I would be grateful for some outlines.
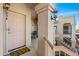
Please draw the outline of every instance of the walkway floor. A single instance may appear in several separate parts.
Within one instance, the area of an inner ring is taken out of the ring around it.
[[[36,51],[38,44],[38,39],[32,39],[32,44],[29,48],[32,50],[20,56],[36,56]]]

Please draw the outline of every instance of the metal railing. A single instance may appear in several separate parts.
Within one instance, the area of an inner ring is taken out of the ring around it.
[[[73,49],[75,48],[69,47],[62,41],[64,40],[60,40],[56,39],[60,44],[55,45],[58,46],[63,46],[69,50],[70,50],[75,53],[76,53],[76,50]],[[51,48],[53,51],[53,44],[48,40],[44,37],[43,36],[43,41],[44,39]]]
[[[75,52],[77,51],[73,48],[69,46],[64,42],[63,41],[63,40],[58,39],[54,39],[58,42],[54,44],[57,46],[63,46],[69,49],[74,52]]]
[[[63,30],[63,34],[72,34],[71,30]]]

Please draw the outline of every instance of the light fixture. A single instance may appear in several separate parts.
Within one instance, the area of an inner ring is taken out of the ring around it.
[[[4,3],[3,6],[3,8],[8,10],[10,8],[10,4],[8,3]]]
[[[51,16],[51,20],[55,20],[56,22],[57,15],[53,14],[55,15]]]
[[[52,10],[53,16],[51,14],[51,20],[55,20],[56,22],[57,14],[56,16],[57,10],[54,10],[53,12]]]
[[[4,3],[3,6],[4,10],[5,8],[6,20],[8,20],[8,11],[6,11],[10,8],[10,4],[8,3]]]

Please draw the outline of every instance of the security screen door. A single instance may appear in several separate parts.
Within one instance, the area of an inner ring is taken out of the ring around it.
[[[6,30],[7,28],[6,35],[6,43],[7,53],[9,51],[17,48],[25,45],[25,16],[21,14],[15,12],[9,11],[8,12],[8,20],[6,20]]]

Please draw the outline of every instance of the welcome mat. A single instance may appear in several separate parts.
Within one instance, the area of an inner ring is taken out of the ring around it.
[[[30,51],[30,49],[26,47],[25,47],[23,48],[22,48],[18,50],[14,51],[10,53],[10,56],[19,56],[29,51]]]

